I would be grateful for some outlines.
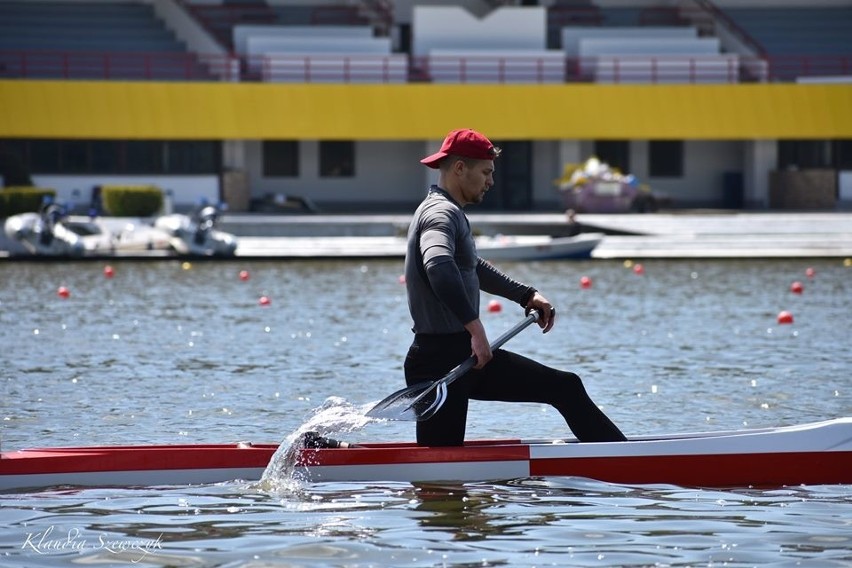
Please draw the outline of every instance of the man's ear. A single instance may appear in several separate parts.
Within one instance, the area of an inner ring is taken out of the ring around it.
[[[451,170],[453,174],[459,175],[463,174],[466,167],[464,160],[460,159],[455,159],[451,166]]]

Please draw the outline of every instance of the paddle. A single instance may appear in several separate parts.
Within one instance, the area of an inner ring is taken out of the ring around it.
[[[378,403],[365,414],[369,417],[381,419],[411,421],[424,421],[433,416],[445,402],[447,395],[447,387],[458,378],[466,373],[475,365],[476,357],[472,356],[454,368],[442,378],[436,381],[424,381],[393,393]],[[519,323],[492,342],[490,348],[494,351],[531,324],[539,319],[539,313],[533,310]],[[434,391],[434,399],[430,396]]]

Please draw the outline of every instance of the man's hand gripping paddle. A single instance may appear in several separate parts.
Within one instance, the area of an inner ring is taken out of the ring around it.
[[[447,387],[458,378],[473,368],[476,362],[476,356],[472,356],[454,368],[442,378],[436,381],[425,381],[400,390],[390,395],[378,403],[365,414],[370,418],[408,421],[423,421],[432,417],[442,406],[446,400],[447,394]],[[539,319],[539,313],[533,310],[521,321],[490,344],[492,352],[499,348],[525,328]]]

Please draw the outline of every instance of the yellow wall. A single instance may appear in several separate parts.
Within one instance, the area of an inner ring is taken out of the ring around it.
[[[852,85],[745,84],[741,85],[451,85],[409,84],[401,85],[174,83],[99,81],[11,81],[0,81],[0,137],[151,139],[331,139],[398,140],[439,139],[455,127],[474,127],[497,139],[715,139],[852,138]]]

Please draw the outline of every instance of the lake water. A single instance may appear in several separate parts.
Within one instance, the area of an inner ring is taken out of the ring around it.
[[[114,263],[115,277],[104,277],[104,263],[0,263],[0,441],[3,450],[37,446],[170,443],[281,442],[303,427],[331,396],[358,409],[403,386],[402,360],[411,337],[400,262],[182,262]],[[272,492],[242,480],[209,486],[47,490],[0,494],[0,564],[7,566],[121,565],[144,566],[852,566],[852,486],[801,486],[772,489],[705,490],[672,486],[622,486],[574,477],[459,484],[351,483],[291,484]],[[547,336],[529,327],[506,347],[580,374],[593,398],[627,435],[788,425],[852,415],[852,271],[839,260],[717,261],[645,261],[642,276],[618,262],[596,261],[504,264],[508,273],[539,288],[558,308],[558,326]],[[568,430],[555,410],[540,406],[472,403],[467,437],[566,437]],[[351,442],[412,440],[413,424],[354,421],[335,436]],[[520,309],[503,300],[501,312],[481,314],[492,339],[524,317]],[[793,313],[793,325],[776,323],[781,310]],[[789,291],[794,280],[805,285],[802,295]],[[593,279],[589,290],[579,287],[581,275]],[[68,299],[56,295],[60,285],[69,288]]]

